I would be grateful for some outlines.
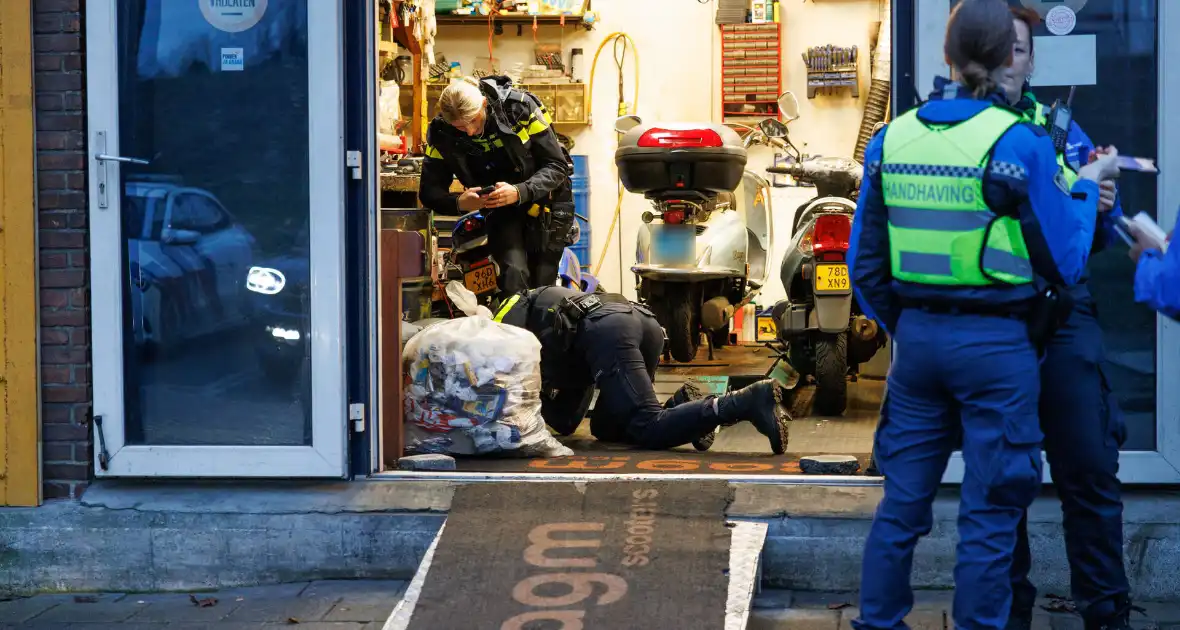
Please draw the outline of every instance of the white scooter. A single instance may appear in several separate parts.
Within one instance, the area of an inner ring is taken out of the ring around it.
[[[651,308],[668,335],[668,348],[673,359],[690,363],[698,352],[702,331],[707,333],[710,360],[714,346],[725,343],[732,315],[755,297],[768,280],[773,239],[770,183],[761,175],[745,168],[749,148],[756,144],[781,144],[788,131],[783,123],[770,117],[754,128],[735,124],[746,132],[745,138],[732,128],[721,124],[675,123],[645,125],[637,115],[617,118],[615,128],[622,136],[615,158],[623,185],[630,192],[645,195],[655,210],[644,212],[637,242],[635,272],[639,300]],[[788,122],[798,117],[798,102],[790,92],[779,97],[780,110]]]

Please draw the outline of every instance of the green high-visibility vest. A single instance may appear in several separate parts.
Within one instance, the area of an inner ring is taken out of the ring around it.
[[[1000,284],[1027,284],[1033,282],[1033,270],[1018,218],[997,216],[984,201],[982,181],[994,145],[1014,125],[1025,119],[1020,114],[993,105],[967,120],[951,125],[932,125],[919,120],[916,108],[896,119],[886,130],[881,168],[883,193],[887,211],[893,278],[917,284],[955,286],[982,286]]]
[[[1079,178],[1078,174],[1066,160],[1064,153],[1058,152],[1056,156],[1058,164],[1061,168],[1067,185],[1071,189]],[[1035,105],[1031,112],[1031,121],[1038,126],[1044,128],[1047,122],[1047,116],[1051,108],[1038,102],[1034,101]]]

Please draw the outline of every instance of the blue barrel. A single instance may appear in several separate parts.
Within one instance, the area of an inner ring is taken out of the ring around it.
[[[591,247],[591,228],[588,220],[590,216],[590,197],[588,156],[580,155],[573,155],[574,172],[571,180],[576,213],[580,216],[577,220],[581,231],[580,240],[570,248],[577,257],[583,270],[588,270],[591,265],[590,257]]]

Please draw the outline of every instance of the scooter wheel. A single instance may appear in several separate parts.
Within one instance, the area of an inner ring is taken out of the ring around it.
[[[847,374],[848,370],[847,353],[847,334],[842,332],[835,335],[823,334],[815,341],[816,359],[816,389],[813,404],[815,414],[823,416],[838,416],[843,414],[847,405]]]

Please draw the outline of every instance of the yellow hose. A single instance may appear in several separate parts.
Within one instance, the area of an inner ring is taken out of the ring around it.
[[[616,39],[623,38],[632,48],[634,56],[634,79],[635,83],[634,94],[631,106],[631,112],[637,111],[639,92],[639,59],[638,50],[633,39],[624,32],[616,32],[607,35],[599,46],[594,55],[589,75],[588,94],[588,100],[591,105],[590,123],[593,122],[592,108],[595,71],[600,54],[608,43],[614,43]],[[620,186],[618,199],[613,215],[611,224],[598,261],[593,270],[593,275],[597,278],[611,244],[611,238],[619,220],[624,193],[624,189]],[[625,101],[619,103],[618,116],[627,115]]]

